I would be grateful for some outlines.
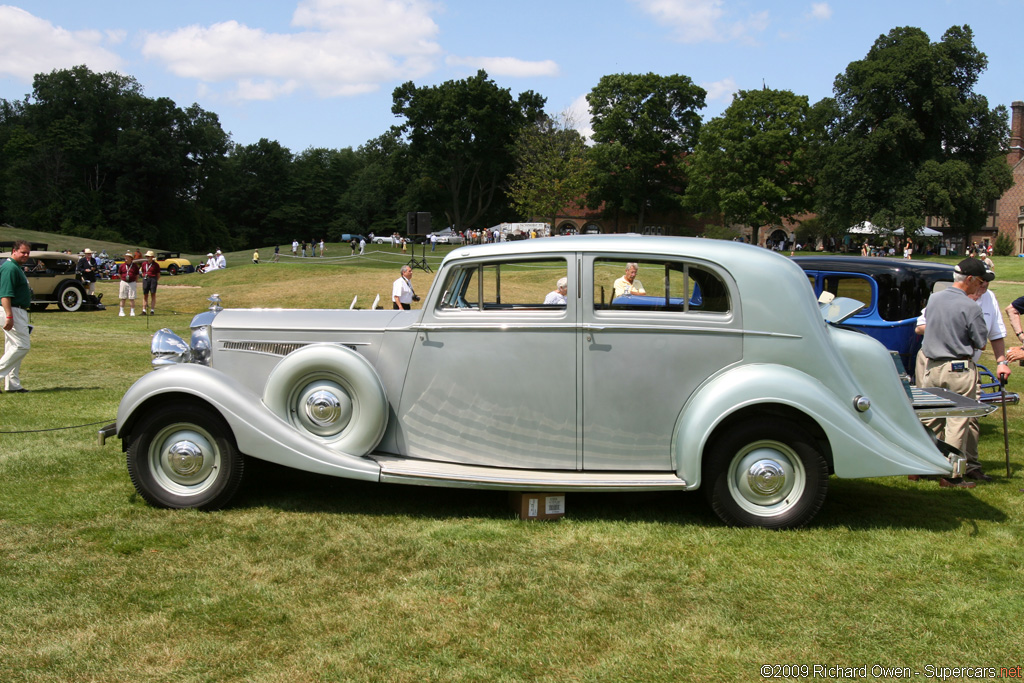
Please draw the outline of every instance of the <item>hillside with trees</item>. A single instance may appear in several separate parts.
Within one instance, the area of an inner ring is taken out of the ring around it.
[[[893,28],[835,79],[833,96],[810,106],[805,96],[784,90],[740,91],[723,115],[703,122],[706,92],[683,74],[604,75],[588,95],[594,132],[591,141],[544,112],[545,97],[531,91],[516,94],[499,86],[484,72],[431,87],[408,82],[393,91],[393,111],[401,120],[358,148],[290,150],[268,137],[246,146],[232,142],[215,113],[145,94],[134,77],[113,73],[94,73],[84,66],[38,74],[23,101],[0,100],[0,221],[23,229],[200,252],[213,243],[229,250],[301,239],[337,240],[343,233],[402,232],[407,211],[431,211],[435,224],[475,230],[506,220],[552,219],[560,206],[587,205],[590,209],[631,214],[640,229],[653,212],[684,211],[713,227],[774,225],[814,213],[816,234],[830,234],[867,219],[883,227],[922,226],[927,215],[948,222],[955,234],[968,235],[982,225],[988,205],[1013,184],[1004,157],[1009,133],[1006,107],[993,107],[974,89],[988,62],[967,26],[953,27],[937,43],[914,27]]]

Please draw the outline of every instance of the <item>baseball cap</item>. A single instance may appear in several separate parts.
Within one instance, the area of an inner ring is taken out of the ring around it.
[[[978,277],[987,281],[992,281],[995,277],[994,272],[987,267],[981,260],[969,257],[961,261],[955,268],[955,272],[968,276]]]

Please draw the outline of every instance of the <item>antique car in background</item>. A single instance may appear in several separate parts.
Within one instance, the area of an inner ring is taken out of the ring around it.
[[[897,352],[909,375],[913,375],[914,363],[922,338],[914,332],[917,320],[937,282],[952,283],[954,265],[901,259],[843,256],[803,256],[792,258],[807,274],[817,296],[826,291],[834,296],[856,299],[866,304],[865,308],[846,321],[846,325],[862,331],[877,339],[890,349]]]
[[[195,269],[190,260],[181,257],[180,252],[157,252],[154,260],[162,270],[173,276],[182,273],[193,273]]]
[[[825,291],[835,296],[855,299],[864,302],[866,307],[843,323],[870,335],[898,354],[908,376],[914,381],[915,360],[923,338],[915,332],[917,320],[931,293],[938,287],[944,287],[953,282],[954,265],[948,264],[887,258],[829,256],[806,256],[791,259],[806,272],[817,297]],[[987,403],[1018,403],[1019,395],[1014,392],[1005,392],[991,371],[979,364],[979,371],[982,377],[980,400]]]
[[[437,244],[449,244],[458,245],[463,244],[464,240],[462,236],[457,232],[454,231],[450,226],[439,231],[433,232],[426,236],[426,241],[429,242],[432,235],[436,237]]]
[[[824,504],[829,476],[862,477],[915,474],[958,475],[964,457],[933,438],[920,422],[888,349],[867,335],[834,325],[863,305],[843,298],[819,308],[802,270],[782,255],[744,244],[702,239],[626,236],[584,236],[458,247],[447,255],[419,311],[222,310],[218,303],[192,320],[190,344],[164,328],[152,340],[154,370],[135,382],[120,402],[116,424],[100,429],[100,440],[119,435],[132,482],[144,500],[162,507],[215,509],[228,504],[242,480],[247,456],[307,471],[374,482],[524,491],[704,490],[713,510],[729,524],[784,528],[805,525]],[[648,295],[642,302],[612,300],[612,284],[635,261]],[[940,396],[927,414],[972,414],[978,403],[960,407]],[[568,278],[567,303],[544,304],[560,278]]]
[[[37,312],[45,310],[50,304],[56,304],[61,311],[72,312],[83,310],[103,310],[102,295],[88,295],[84,286],[77,278],[76,272],[79,256],[54,251],[32,250],[28,260],[23,267],[32,291],[31,310]],[[9,246],[7,251],[0,254],[0,262],[7,260],[11,255]]]

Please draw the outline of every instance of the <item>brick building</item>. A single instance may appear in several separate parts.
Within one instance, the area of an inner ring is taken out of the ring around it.
[[[992,214],[992,219],[997,231],[1010,237],[1014,244],[1014,254],[1024,254],[1024,102],[1016,101],[1011,104],[1011,133],[1007,161],[1013,174],[1014,184],[995,204]]]

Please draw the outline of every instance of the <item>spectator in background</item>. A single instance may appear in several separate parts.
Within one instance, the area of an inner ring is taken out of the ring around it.
[[[119,317],[125,317],[124,306],[126,299],[130,305],[130,316],[135,317],[135,305],[137,285],[140,270],[138,264],[135,263],[135,258],[132,252],[125,253],[125,262],[118,266],[117,273],[120,281],[119,286]]]

